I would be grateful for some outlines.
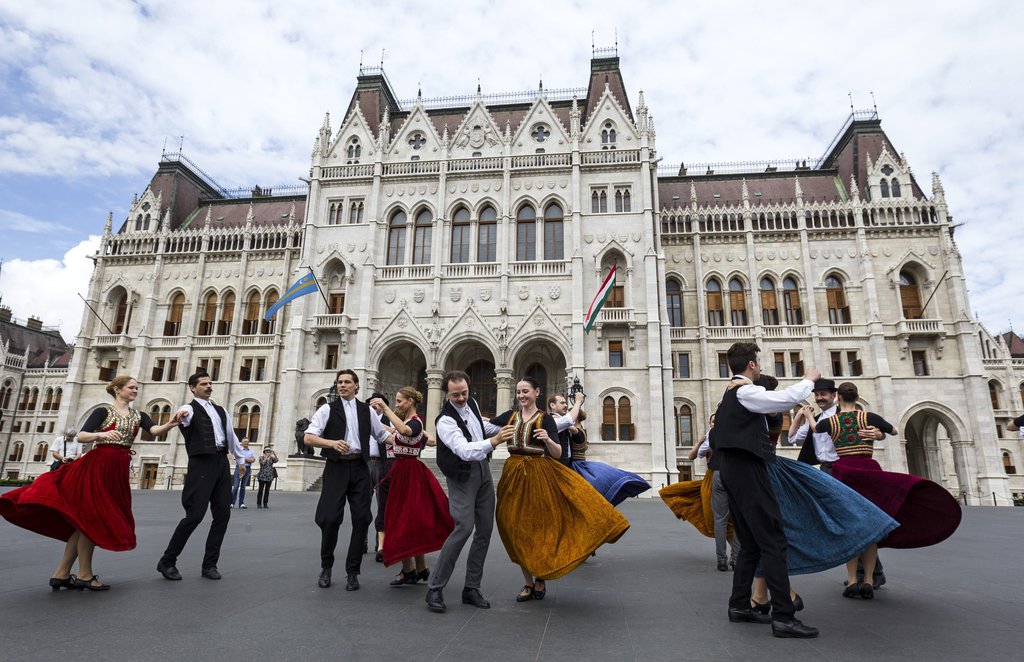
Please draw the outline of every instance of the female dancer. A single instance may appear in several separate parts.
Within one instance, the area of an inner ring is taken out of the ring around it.
[[[863,548],[864,577],[872,577],[878,547],[913,548],[933,545],[949,537],[959,525],[962,514],[959,503],[949,492],[934,482],[913,475],[884,471],[873,458],[873,442],[859,438],[858,431],[870,424],[890,434],[896,434],[893,426],[876,414],[860,411],[856,408],[858,389],[852,382],[844,382],[838,387],[839,409],[832,417],[818,422],[815,431],[831,434],[839,458],[832,466],[832,475],[872,502],[879,508],[900,522],[900,526],[877,544]],[[843,597],[871,599],[874,595],[871,582],[856,582],[858,554],[847,561],[848,581]]]
[[[524,377],[515,386],[518,407],[490,420],[492,424],[500,427],[511,424],[515,429],[512,439],[507,442],[510,456],[505,462],[497,490],[496,520],[500,536],[512,562],[520,566],[526,584],[515,600],[543,599],[546,593],[545,580],[558,579],[582,564],[602,544],[615,542],[629,527],[629,522],[580,475],[555,461],[562,454],[554,419],[536,407],[541,388],[533,377]]]
[[[650,489],[650,484],[639,475],[623,470],[602,462],[588,461],[585,454],[589,447],[586,432],[580,424],[587,419],[585,411],[580,410],[576,418],[576,425],[568,428],[566,432],[570,456],[569,466],[584,478],[615,507],[628,498],[636,496]],[[565,414],[557,409],[567,407],[562,396],[553,396],[549,401],[549,411],[555,414]]]
[[[138,385],[135,379],[122,375],[115,378],[105,389],[115,400],[95,410],[82,427],[77,439],[85,443],[95,442],[95,447],[80,459],[40,476],[31,484],[0,496],[0,514],[14,524],[46,536],[66,541],[63,557],[48,583],[56,592],[62,588],[96,591],[108,590],[110,586],[99,581],[92,568],[92,559],[95,546],[114,551],[132,550],[136,545],[129,479],[131,446],[140,428],[155,436],[163,434],[177,425],[177,417],[158,427],[147,415],[131,407],[138,394]],[[72,565],[77,558],[79,565],[79,576],[71,574]]]
[[[426,435],[416,409],[422,399],[422,394],[414,388],[406,386],[398,390],[395,411],[382,399],[376,398],[371,402],[381,410],[394,427],[393,448],[395,463],[384,479],[388,484],[388,494],[385,507],[382,553],[385,567],[401,560],[402,570],[396,578],[390,582],[391,586],[414,584],[429,577],[424,554],[440,549],[454,528],[447,497],[429,468],[418,458],[425,444]]]

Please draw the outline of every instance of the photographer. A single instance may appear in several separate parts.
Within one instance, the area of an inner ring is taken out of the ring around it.
[[[82,454],[82,444],[76,439],[77,430],[73,428],[67,428],[64,435],[54,440],[51,445],[51,455],[54,459],[50,467],[51,472],[56,470],[65,464],[69,463],[79,458]]]

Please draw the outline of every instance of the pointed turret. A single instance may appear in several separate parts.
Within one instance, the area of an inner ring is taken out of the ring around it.
[[[112,233],[112,211],[109,211],[107,217],[103,230],[104,236],[110,236]]]
[[[851,199],[855,202],[859,202],[861,201],[859,188],[856,181],[855,177],[851,173],[850,180],[850,195]]]
[[[932,197],[934,202],[938,204],[945,204],[944,190],[937,172],[932,172]]]

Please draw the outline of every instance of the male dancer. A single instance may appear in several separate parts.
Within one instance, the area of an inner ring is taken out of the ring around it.
[[[715,426],[711,432],[711,450],[717,456],[722,482],[727,492],[736,535],[740,543],[727,615],[731,622],[772,623],[773,636],[810,638],[818,636],[818,630],[805,625],[794,617],[795,609],[790,596],[787,562],[787,544],[778,504],[765,465],[775,459],[765,415],[786,411],[808,397],[820,372],[810,367],[801,382],[782,391],[770,391],[753,383],[726,390],[716,413]],[[733,374],[756,382],[761,375],[761,356],[759,347],[755,343],[737,342],[730,347],[727,356]],[[750,608],[751,585],[760,560],[771,595],[772,614],[762,614]]]
[[[579,417],[586,395],[582,392],[570,411],[567,399],[560,394],[550,396],[547,403],[549,412],[555,421],[559,434],[559,441],[562,448],[562,454],[558,461],[571,469],[572,463],[572,456],[570,439],[577,436],[581,433],[576,429],[576,423]]]
[[[177,526],[164,553],[157,565],[157,570],[166,580],[182,580],[176,565],[176,561],[192,533],[201,522],[209,505],[213,519],[207,539],[201,574],[207,579],[218,580],[222,577],[217,568],[221,546],[230,517],[231,487],[232,480],[227,457],[229,450],[235,458],[244,456],[244,451],[234,431],[228,414],[223,408],[209,401],[213,391],[212,380],[206,372],[201,371],[189,376],[188,385],[194,396],[192,402],[181,407],[175,417],[184,440],[189,460],[181,498],[186,514]]]
[[[435,422],[437,441],[437,463],[447,480],[451,516],[456,526],[443,545],[434,572],[429,579],[426,600],[429,610],[441,613],[447,609],[441,592],[448,582],[460,553],[472,533],[473,539],[467,560],[466,578],[462,594],[462,602],[485,610],[491,606],[479,590],[494,522],[495,493],[489,462],[492,450],[512,437],[513,426],[501,428],[483,421],[476,401],[469,397],[470,376],[463,371],[450,371],[443,376],[442,387],[448,398]]]
[[[380,458],[380,449],[389,434],[367,404],[355,398],[359,388],[358,376],[351,369],[341,369],[336,375],[337,400],[319,407],[304,434],[304,443],[308,446],[319,447],[325,460],[321,493],[314,520],[322,532],[321,557],[321,572],[318,578],[318,587],[330,587],[339,529],[344,517],[345,500],[349,502],[352,530],[346,561],[346,591],[359,590],[358,577],[371,518],[370,506],[373,492],[368,464],[371,458]]]

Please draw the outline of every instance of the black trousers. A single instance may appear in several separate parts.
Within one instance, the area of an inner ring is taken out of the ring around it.
[[[257,505],[264,507],[268,505],[268,497],[272,481],[258,481]]]
[[[375,458],[370,460],[369,466],[370,476],[377,506],[373,522],[376,533],[384,532],[384,521],[390,480],[385,479],[395,462],[394,458]]]
[[[736,449],[718,449],[722,484],[727,492],[736,536],[740,543],[740,551],[737,557],[729,608],[750,608],[751,588],[758,562],[761,564],[770,593],[773,620],[792,621],[795,610],[790,595],[787,560],[788,543],[784,532],[779,507],[763,460],[748,452]]]
[[[343,521],[346,500],[350,510],[352,531],[346,561],[346,574],[360,574],[363,551],[366,545],[367,530],[372,520],[370,506],[372,498],[372,486],[367,463],[361,459],[350,461],[326,461],[323,475],[322,489],[315,516],[315,523],[322,529],[321,568],[333,568],[340,525]]]
[[[162,557],[165,563],[174,565],[192,533],[202,521],[209,506],[213,519],[207,539],[202,568],[207,569],[217,565],[224,536],[229,522],[232,478],[226,453],[216,453],[190,457],[182,494],[182,504],[185,510],[185,516],[178,524]]]

